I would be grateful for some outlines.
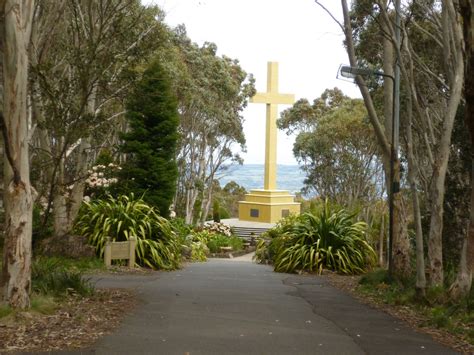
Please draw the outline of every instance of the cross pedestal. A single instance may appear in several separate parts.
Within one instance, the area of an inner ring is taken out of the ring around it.
[[[276,185],[277,163],[277,127],[276,125],[278,104],[294,104],[294,95],[290,94],[282,94],[278,92],[278,62],[268,62],[267,77],[267,92],[263,93],[258,93],[252,97],[250,102],[255,103],[262,103],[266,104],[266,125],[265,158],[264,189],[251,190],[245,197],[245,201],[239,201],[239,220],[272,223],[276,223],[278,220],[291,214],[300,214],[300,204],[293,201],[295,197],[285,190],[277,190]]]

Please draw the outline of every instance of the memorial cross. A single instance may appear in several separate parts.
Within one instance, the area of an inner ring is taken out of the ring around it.
[[[277,127],[276,125],[278,104],[294,104],[294,94],[282,94],[278,92],[278,62],[268,62],[267,69],[267,92],[262,93],[258,93],[251,98],[250,102],[255,103],[266,103],[266,129],[265,152],[265,162],[264,185],[265,190],[276,190],[277,150]]]

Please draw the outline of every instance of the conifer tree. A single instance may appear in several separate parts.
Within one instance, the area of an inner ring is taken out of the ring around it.
[[[122,171],[119,186],[120,192],[132,192],[136,195],[144,195],[144,200],[159,209],[161,215],[168,216],[169,210],[175,191],[177,175],[176,150],[178,136],[177,129],[179,122],[177,110],[177,98],[172,94],[170,81],[159,63],[155,61],[151,63],[144,73],[131,96],[126,104],[127,111],[126,116],[130,130],[122,135],[123,143],[120,150],[126,154],[127,158]]]

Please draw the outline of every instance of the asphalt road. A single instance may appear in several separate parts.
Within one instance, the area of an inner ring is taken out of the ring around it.
[[[183,270],[166,273],[158,273],[153,276],[113,276],[98,280],[97,287],[127,287],[136,288],[142,301],[141,305],[129,316],[115,333],[103,338],[92,348],[81,353],[112,354],[178,354],[183,355],[212,354],[397,354],[451,354],[455,352],[432,341],[430,337],[415,332],[388,315],[361,304],[344,293],[328,285],[320,278],[313,276],[300,276],[273,273],[270,267],[243,261],[211,260],[206,263],[189,264]]]

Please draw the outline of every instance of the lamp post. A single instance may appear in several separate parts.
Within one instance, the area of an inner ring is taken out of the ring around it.
[[[398,117],[395,113],[397,108],[396,101],[397,96],[396,91],[396,81],[394,77],[379,71],[375,71],[365,68],[346,66],[341,65],[339,69],[339,72],[342,77],[354,79],[357,75],[364,76],[378,76],[391,79],[393,83],[392,124],[390,158],[390,164],[389,199],[389,237],[388,260],[388,266],[389,276],[392,277],[393,267],[393,241],[394,237],[393,233],[394,227],[394,194],[399,192],[399,183],[394,180],[394,170],[395,162],[398,158],[398,144],[396,141],[398,137],[398,130],[399,126]]]

